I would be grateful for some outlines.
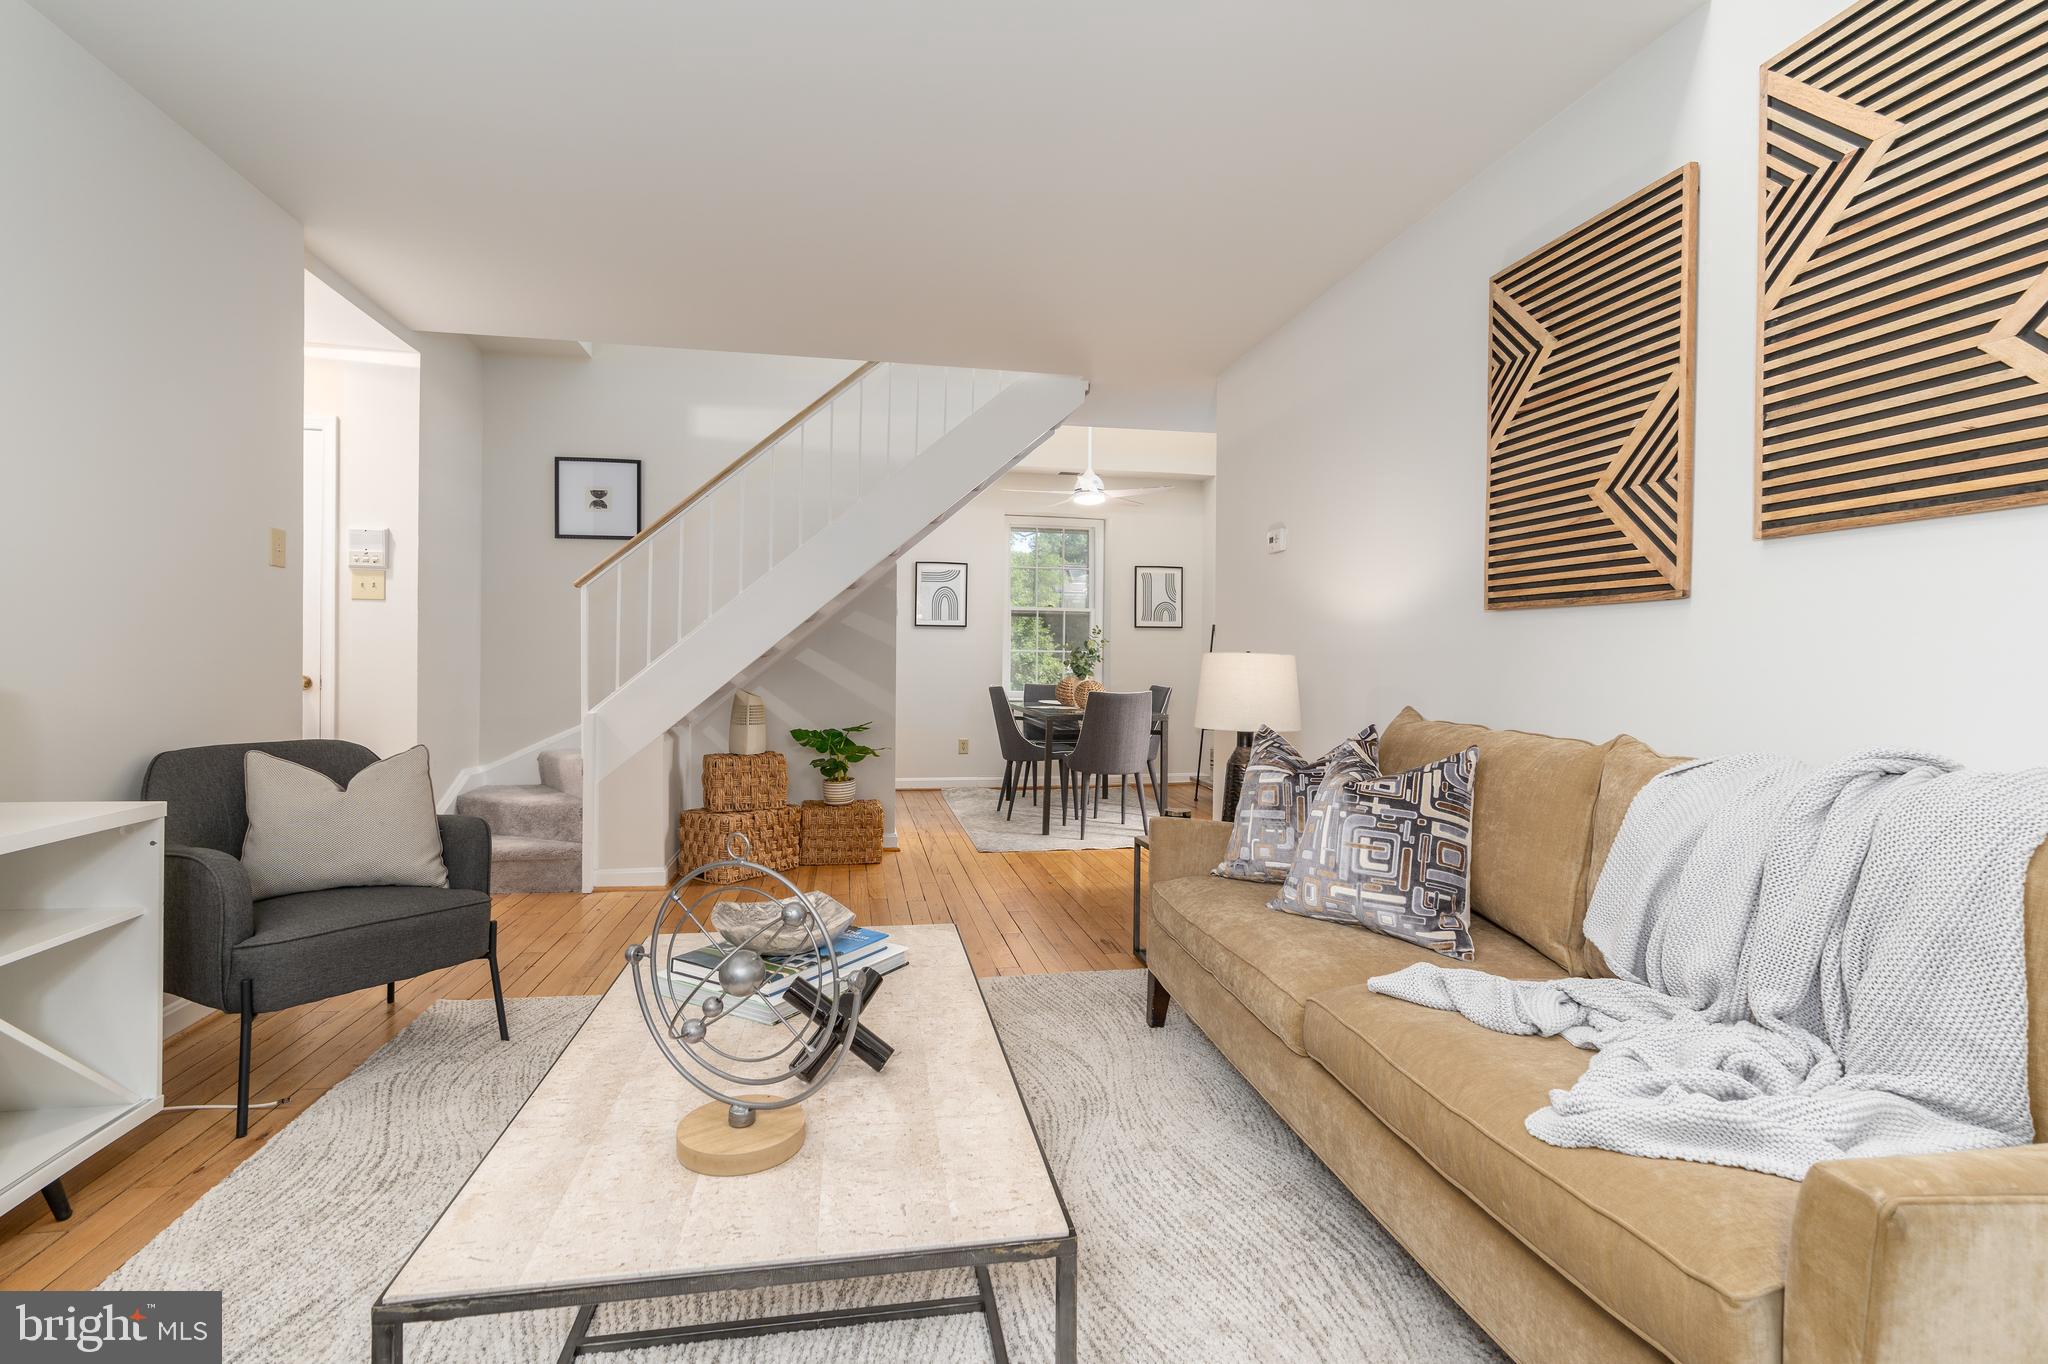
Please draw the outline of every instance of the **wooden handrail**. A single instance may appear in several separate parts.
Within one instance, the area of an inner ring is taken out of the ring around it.
[[[737,458],[575,581],[574,588],[581,589],[691,507],[756,456],[781,440],[877,367],[880,362],[868,361],[859,365],[841,380]]]

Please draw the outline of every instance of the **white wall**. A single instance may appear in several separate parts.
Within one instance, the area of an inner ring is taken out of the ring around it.
[[[1305,733],[1313,746],[1410,702],[1437,716],[1602,738],[1624,730],[1668,751],[1698,753],[1764,748],[1821,758],[1876,744],[1921,744],[1982,765],[2025,766],[2048,762],[2048,712],[2041,700],[2048,645],[2037,597],[2048,563],[2048,507],[1760,542],[1751,538],[1758,65],[1840,9],[1840,0],[1718,0],[1667,34],[1233,366],[1218,384],[1220,647],[1292,651],[1301,656]],[[1689,601],[1494,613],[1481,610],[1487,278],[1507,263],[1688,159],[1702,164],[1693,595]],[[1269,521],[1290,525],[1292,549],[1269,558],[1259,542]]]
[[[483,612],[483,432],[481,355],[465,337],[418,333],[412,342],[421,353],[418,570],[421,589],[418,619],[418,736],[430,749],[437,790],[444,789],[465,768],[481,762],[480,732]]]
[[[1003,768],[986,687],[1002,681],[1007,632],[1008,529],[1010,516],[1055,515],[1103,522],[1105,685],[1116,690],[1139,690],[1156,683],[1174,687],[1169,758],[1176,773],[1191,770],[1197,742],[1191,719],[1200,658],[1206,647],[1214,578],[1210,559],[1214,516],[1207,479],[1180,479],[1167,492],[1146,496],[1143,508],[1046,508],[1058,499],[994,488],[969,503],[906,554],[898,566],[896,723],[898,785],[908,787],[999,781]],[[918,559],[968,562],[968,621],[963,629],[914,626],[914,564]],[[1139,563],[1185,566],[1186,625],[1178,630],[1134,628],[1133,569]],[[1072,477],[1013,473],[1002,484],[1037,488],[1072,488]],[[1098,466],[1115,433],[1098,429]],[[1104,473],[1111,486],[1133,486],[1137,479]],[[969,755],[957,753],[960,738],[970,740]]]
[[[688,494],[850,371],[853,362],[607,345],[585,361],[489,353],[483,357],[484,533],[481,753],[493,760],[580,722],[579,617],[574,581],[618,546],[618,542],[553,539],[553,460],[564,454],[642,459],[643,517],[648,520]]]
[[[790,652],[744,675],[736,684],[761,694],[767,711],[768,748],[786,754],[790,771],[790,800],[796,802],[822,798],[822,777],[808,764],[815,755],[789,738],[791,728],[840,728],[868,721],[872,727],[862,740],[885,751],[852,769],[860,797],[881,800],[885,813],[885,835],[894,838],[896,773],[901,769],[898,713],[897,594],[893,573],[885,573],[810,631]],[[730,692],[720,694],[685,726],[678,749],[682,801],[691,807],[702,803],[701,762],[703,754],[729,751]]]
[[[392,543],[384,600],[353,600],[346,563],[337,575],[334,737],[361,744],[384,757],[419,743],[419,642],[421,588],[419,491],[420,369],[415,365],[308,358],[305,369],[307,411],[337,418],[337,552],[345,555],[349,528],[388,528]],[[447,780],[439,755],[434,755],[437,779]]]
[[[0,519],[17,589],[0,596],[0,800],[133,798],[148,757],[164,748],[298,734],[301,327],[301,230],[287,215],[20,0],[0,0],[0,258],[7,262],[5,325],[0,331],[0,407],[8,426],[0,452]],[[266,566],[268,528],[290,531],[289,570]]]
[[[308,258],[308,341],[376,349],[407,348],[419,357],[407,393],[403,382],[361,373],[345,392],[336,381],[344,371],[380,368],[367,363],[308,360],[306,406],[312,410],[350,398],[364,405],[371,432],[381,432],[382,452],[374,464],[358,462],[353,489],[349,478],[353,430],[364,422],[344,420],[340,433],[341,485],[340,531],[352,525],[386,525],[394,529],[394,565],[387,577],[387,603],[351,602],[345,567],[340,576],[340,628],[355,623],[359,643],[390,641],[390,651],[367,654],[351,670],[346,642],[337,696],[345,716],[352,675],[357,688],[355,722],[369,722],[369,738],[345,725],[340,734],[387,754],[419,742],[428,745],[436,793],[444,793],[465,768],[479,764],[483,564],[482,359],[467,337],[411,331],[322,261]],[[409,604],[402,616],[382,609],[393,601]],[[315,307],[327,334],[315,338]]]

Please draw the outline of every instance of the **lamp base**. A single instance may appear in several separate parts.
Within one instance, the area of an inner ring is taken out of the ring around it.
[[[1252,735],[1249,731],[1238,731],[1238,746],[1227,761],[1224,791],[1224,817],[1234,819],[1242,792],[1243,781],[1249,760]]]
[[[801,1149],[806,1135],[806,1122],[800,1104],[778,1109],[755,1109],[749,1125],[737,1128],[730,1125],[731,1105],[711,1101],[692,1110],[678,1123],[676,1134],[676,1157],[683,1166],[697,1173],[710,1176],[734,1176],[760,1172],[787,1161]],[[777,1096],[765,1094],[740,1095],[741,1099],[770,1102]]]

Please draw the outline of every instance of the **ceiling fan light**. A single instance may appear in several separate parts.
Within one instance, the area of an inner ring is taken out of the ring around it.
[[[1109,498],[1102,492],[1090,490],[1084,490],[1075,492],[1072,498],[1073,504],[1081,506],[1096,506],[1104,504]]]

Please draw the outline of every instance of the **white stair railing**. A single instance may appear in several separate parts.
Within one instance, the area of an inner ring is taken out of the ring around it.
[[[753,583],[835,521],[846,510],[1021,376],[1010,372],[866,362],[575,582],[581,599],[582,709],[585,715],[670,653]]]

